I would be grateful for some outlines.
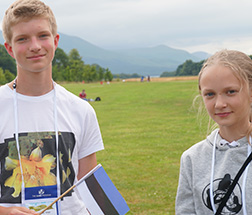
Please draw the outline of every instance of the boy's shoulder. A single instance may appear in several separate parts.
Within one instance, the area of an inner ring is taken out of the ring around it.
[[[56,84],[56,89],[57,99],[58,99],[62,102],[66,104],[72,105],[71,106],[72,108],[76,108],[74,107],[75,105],[77,109],[78,108],[80,107],[87,108],[92,106],[86,101],[82,99],[77,95],[74,94],[62,86],[58,84]]]
[[[5,85],[0,86],[0,97],[1,99],[6,98],[10,98],[10,97],[12,94],[12,89],[7,85],[9,84],[5,84]]]
[[[57,92],[57,96],[61,98],[62,99],[67,99],[65,100],[70,99],[76,100],[75,99],[79,98],[79,97],[68,90],[64,87],[59,84],[55,84],[56,92]]]

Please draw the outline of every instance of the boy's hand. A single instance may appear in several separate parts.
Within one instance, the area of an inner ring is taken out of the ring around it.
[[[8,207],[6,211],[7,212],[3,214],[10,215],[36,215],[39,214],[34,211],[28,209],[24,207]]]

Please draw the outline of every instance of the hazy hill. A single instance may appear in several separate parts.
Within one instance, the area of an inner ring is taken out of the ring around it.
[[[203,60],[204,60],[210,57],[212,55],[210,54],[205,52],[201,52],[200,51],[192,53],[192,54],[198,58],[202,59]]]
[[[83,59],[85,63],[90,64],[96,63],[105,68],[109,68],[113,74],[123,73],[128,74],[137,73],[141,75],[149,75],[156,76],[160,75],[163,71],[172,71],[176,70],[177,66],[183,63],[187,60],[190,59],[197,62],[203,59],[198,55],[191,54],[183,50],[175,49],[162,45],[154,47],[147,48],[143,48],[124,50],[117,50],[115,51],[103,49],[84,40],[78,37],[66,35],[67,34],[60,33],[60,38],[59,47],[63,49],[67,54],[71,49],[75,48],[78,50]],[[0,43],[4,44],[3,43],[2,33],[0,31]],[[201,53],[201,55],[205,53]]]
[[[183,63],[187,60],[190,59],[197,62],[201,60],[201,58],[183,50],[173,49],[163,45],[147,48],[143,48],[123,50],[115,50],[113,51],[100,48],[80,38],[66,35],[61,33],[61,37],[59,47],[68,52],[73,48],[77,48],[84,61],[91,64],[96,63],[103,67],[108,68],[115,74],[120,73],[124,73],[128,74],[137,73],[143,75],[159,75],[165,71],[172,71],[176,70],[177,66]]]
[[[0,29],[0,44],[3,44],[4,42],[3,36],[2,35],[2,31]]]

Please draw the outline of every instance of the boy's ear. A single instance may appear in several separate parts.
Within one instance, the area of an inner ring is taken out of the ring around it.
[[[12,46],[5,42],[4,45],[9,55],[15,59],[12,49]]]
[[[54,39],[55,51],[57,49],[59,41],[59,34],[57,34]]]

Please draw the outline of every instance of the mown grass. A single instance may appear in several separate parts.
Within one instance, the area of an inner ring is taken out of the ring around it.
[[[74,83],[64,84],[62,85],[77,95],[84,88],[89,98],[101,97],[101,102],[91,102],[97,114],[105,146],[105,150],[97,153],[98,162],[101,163],[112,180],[127,202],[131,210],[128,214],[145,215],[153,214],[158,215],[162,215],[166,214],[170,215],[175,214],[174,208],[177,185],[178,181],[180,157],[183,151],[206,136],[205,135],[205,128],[200,128],[196,116],[196,111],[191,109],[193,99],[197,93],[197,81],[187,80],[189,81],[153,82],[119,82],[102,85],[98,83],[88,84],[78,84]]]

